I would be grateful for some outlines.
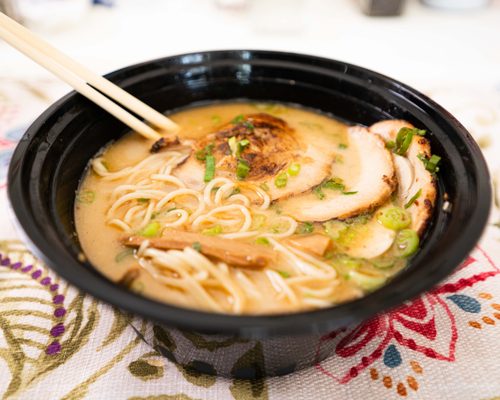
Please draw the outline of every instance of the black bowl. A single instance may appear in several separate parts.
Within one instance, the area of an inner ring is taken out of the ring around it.
[[[164,58],[128,67],[110,74],[108,78],[157,109],[165,112],[202,102],[244,99],[295,103],[327,113],[348,122],[368,125],[382,119],[395,118],[408,120],[418,127],[427,129],[434,153],[442,157],[439,179],[439,195],[433,219],[420,250],[407,267],[385,286],[361,299],[343,305],[315,311],[269,316],[235,316],[196,311],[159,303],[132,293],[108,281],[88,263],[78,261],[78,254],[81,250],[75,233],[73,213],[75,191],[89,159],[104,145],[128,132],[126,127],[95,105],[76,93],[70,93],[52,106],[35,121],[21,140],[13,156],[9,171],[9,195],[13,211],[31,249],[61,276],[84,291],[100,299],[163,325],[171,334],[157,324],[146,338],[169,358],[203,372],[249,377],[286,373],[309,365],[328,355],[327,349],[320,355],[314,353],[315,344],[323,333],[367,318],[404,302],[431,288],[450,273],[466,257],[478,240],[487,220],[491,197],[488,171],[478,146],[458,121],[444,109],[416,90],[380,74],[342,62],[311,56],[268,51],[239,50],[195,53]],[[451,212],[442,210],[444,194],[452,206]],[[234,364],[238,358],[252,361]],[[206,343],[215,343],[213,349]]]

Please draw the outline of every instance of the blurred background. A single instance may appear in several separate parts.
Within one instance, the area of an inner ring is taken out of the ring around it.
[[[247,48],[302,52],[351,62],[396,78],[428,94],[455,114],[479,142],[491,166],[500,163],[491,139],[500,135],[500,0],[0,0],[0,9],[29,27],[60,49],[97,72],[103,74],[126,65],[164,56],[201,50]],[[0,131],[10,142],[0,143],[0,187],[13,147],[31,121],[52,102],[70,89],[40,67],[0,40]]]
[[[425,88],[431,83],[453,84],[459,81],[474,85],[500,83],[500,0],[214,0],[0,0],[0,7],[64,51],[98,72],[104,73],[128,64],[172,54],[210,49],[249,48],[273,49],[309,53],[351,62],[376,70],[415,86]],[[0,77],[44,77],[50,75],[0,41]],[[390,16],[368,16],[374,14],[398,14]]]

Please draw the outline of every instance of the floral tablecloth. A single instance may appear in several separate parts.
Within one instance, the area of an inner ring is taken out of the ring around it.
[[[0,395],[4,398],[31,399],[295,399],[500,399],[500,204],[494,204],[490,223],[480,243],[452,276],[429,292],[391,312],[339,332],[325,335],[319,346],[334,340],[335,350],[331,357],[312,368],[286,376],[254,381],[239,381],[193,373],[164,359],[140,339],[128,323],[135,318],[135,325],[147,329],[149,323],[104,304],[69,285],[34,258],[17,238],[7,215],[6,172],[13,149],[31,121],[65,89],[52,81],[29,82],[0,79]],[[470,130],[481,145],[494,176],[500,179],[500,89],[452,88],[428,88],[426,92],[453,112]]]

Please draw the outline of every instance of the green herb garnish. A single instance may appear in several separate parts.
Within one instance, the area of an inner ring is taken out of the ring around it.
[[[322,182],[322,183],[314,188],[313,191],[317,197],[321,200],[325,199],[325,195],[323,191],[324,189],[333,190],[339,190],[345,193],[350,193],[348,192],[344,192],[345,188],[345,185],[343,184],[343,180],[339,178],[332,178]]]
[[[422,189],[419,189],[415,194],[415,195],[410,198],[410,199],[404,206],[405,209],[409,208],[420,196],[422,192]]]
[[[197,241],[193,243],[191,247],[198,252],[201,252],[202,247],[200,242],[197,242]]]
[[[214,144],[212,143],[210,144],[209,144],[202,149],[198,150],[195,154],[195,156],[198,160],[203,161],[205,161],[207,155],[212,155]]]
[[[206,155],[205,162],[205,169],[204,182],[208,182],[212,180],[215,176],[215,157],[212,155]]]
[[[296,231],[299,234],[309,234],[313,232],[314,230],[314,224],[311,222],[305,222],[300,224],[299,224]]]
[[[240,114],[233,118],[233,121],[232,119],[231,123],[236,124],[240,123],[244,121],[244,115],[242,114]]]
[[[288,169],[288,174],[291,176],[297,176],[299,173],[301,168],[300,164],[296,163],[294,163],[290,165]]]
[[[426,134],[426,130],[421,130],[414,128],[402,127],[398,132],[396,139],[394,151],[397,154],[401,156],[405,155],[412,141],[413,136],[417,135],[419,136],[423,136]]]
[[[239,159],[237,164],[236,171],[236,176],[238,180],[242,180],[246,178],[248,175],[250,171],[250,167],[249,163],[245,160],[243,159]]]
[[[385,147],[390,150],[394,149],[396,145],[395,141],[391,140],[390,140],[386,142]]]
[[[233,136],[228,139],[228,144],[231,151],[231,153],[235,158],[237,155],[238,148],[237,144],[236,137]]]
[[[151,222],[142,229],[139,233],[140,236],[147,237],[155,237],[159,235],[161,228],[161,226],[159,222]]]
[[[254,126],[250,121],[244,121],[243,124],[245,127],[251,131],[253,131],[255,127]]]
[[[285,279],[290,277],[291,276],[288,272],[279,270],[277,271],[284,279],[285,277]]]
[[[345,195],[353,195],[358,193],[358,191],[342,191],[342,194]]]
[[[219,225],[215,225],[211,227],[203,230],[202,229],[202,234],[210,236],[214,236],[219,234],[223,232],[223,230],[221,226]]]
[[[442,158],[436,155],[433,155],[432,154],[430,158],[424,157],[426,156],[422,154],[418,154],[417,157],[421,160],[425,167],[427,171],[431,172],[432,173],[436,173],[440,170],[439,169],[438,165],[441,159]]]
[[[137,202],[142,203],[147,203],[151,200],[147,198],[139,198],[138,197]]]
[[[236,156],[239,157],[244,150],[250,143],[251,142],[247,139],[242,139],[244,140],[239,141],[237,145],[237,152]]]
[[[399,207],[391,207],[380,210],[377,215],[377,220],[385,227],[389,229],[396,230],[400,230],[408,227],[411,223],[411,216],[409,212]]]
[[[348,147],[348,145],[343,143],[340,143],[338,146],[339,149],[347,149]]]
[[[288,181],[288,177],[286,173],[280,173],[275,179],[274,183],[277,188],[282,188],[286,187]]]
[[[270,241],[265,237],[258,237],[255,241],[255,243],[261,245],[265,245],[269,246],[270,245]]]

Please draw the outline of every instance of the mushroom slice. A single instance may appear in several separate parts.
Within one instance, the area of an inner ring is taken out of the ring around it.
[[[293,129],[282,119],[263,113],[239,116],[216,132],[209,135],[194,143],[192,154],[187,161],[172,172],[190,187],[199,190],[204,187],[205,162],[196,157],[208,147],[215,159],[216,166],[215,171],[216,175],[226,177],[232,180],[242,179],[247,183],[256,185],[267,186],[267,191],[272,200],[286,197],[303,192],[320,183],[330,174],[331,166],[335,156],[334,143],[322,141],[311,141],[305,132]],[[281,174],[285,174],[292,164],[298,164],[301,172],[295,176],[288,177],[286,184],[281,187],[275,186],[275,179]],[[245,163],[249,168],[244,177],[238,176],[237,172],[239,163]]]
[[[377,135],[372,134],[365,127],[355,126],[348,129],[349,148],[356,151],[359,162],[359,173],[354,179],[347,176],[344,181],[348,191],[348,196],[342,190],[324,190],[324,198],[320,199],[312,191],[280,202],[283,212],[301,221],[324,221],[332,219],[345,219],[372,210],[386,202],[396,187],[396,179],[392,156],[386,148],[383,140]],[[333,168],[333,174],[335,177],[335,169]]]
[[[396,161],[395,164],[400,181],[400,185],[407,185],[407,181],[412,178],[412,182],[407,191],[400,190],[400,199],[403,204],[407,204],[420,190],[420,194],[418,197],[408,209],[411,215],[412,219],[411,229],[415,230],[421,237],[431,217],[437,194],[436,181],[434,177],[425,167],[419,156],[429,158],[431,155],[430,142],[423,136],[414,136],[406,154],[406,158],[411,166],[410,170],[401,162]],[[380,135],[387,141],[395,139],[400,129],[404,127],[411,128],[415,128],[411,124],[403,120],[386,120],[374,124],[368,129],[372,132]]]

